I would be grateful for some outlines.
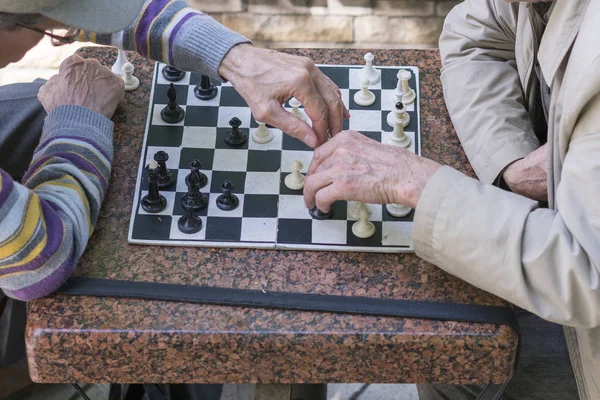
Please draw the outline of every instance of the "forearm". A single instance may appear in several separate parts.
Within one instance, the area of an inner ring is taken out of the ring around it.
[[[0,222],[0,287],[10,296],[24,300],[28,300],[44,296],[55,290],[69,277],[83,251],[94,228],[110,177],[110,165],[112,158],[112,122],[105,117],[78,106],[63,106],[55,109],[48,115],[40,142],[22,185],[15,182],[3,171],[0,192],[0,214],[4,216]]]
[[[209,16],[189,7],[184,0],[169,2],[161,0],[151,0],[146,3],[139,17],[127,30],[111,35],[96,35],[92,33],[83,32],[80,38],[84,41],[93,41],[97,43],[111,45],[128,50],[136,51],[143,56],[150,59],[163,62],[184,70],[198,72],[218,78],[218,69],[221,63],[231,48],[240,43],[251,43],[248,39],[230,30]]]
[[[584,231],[568,220],[581,219],[583,215],[598,215],[597,207],[578,209],[566,215],[554,210],[538,208],[537,202],[472,179],[448,167],[444,167],[431,178],[422,193],[415,214],[413,240],[417,255],[450,273],[476,286],[501,297],[548,320],[566,325],[588,327],[600,326],[600,289],[594,284],[600,280],[600,274],[597,267],[598,255],[593,244],[597,234]]]

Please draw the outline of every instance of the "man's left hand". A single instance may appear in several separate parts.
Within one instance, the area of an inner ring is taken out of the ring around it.
[[[304,195],[306,208],[312,208],[316,205],[322,212],[328,212],[332,203],[338,200],[351,200],[375,204],[399,203],[415,208],[422,192],[430,177],[442,166],[438,163],[416,155],[406,149],[395,146],[381,144],[355,131],[343,131],[316,150],[305,180]]]

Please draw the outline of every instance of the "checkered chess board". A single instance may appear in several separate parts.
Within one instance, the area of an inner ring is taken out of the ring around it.
[[[150,245],[261,248],[344,251],[390,252],[412,252],[412,223],[414,211],[402,219],[391,216],[383,205],[369,205],[372,215],[370,219],[376,226],[376,235],[367,239],[359,239],[352,234],[351,229],[354,222],[348,215],[349,203],[337,201],[333,206],[333,217],[328,220],[313,220],[304,205],[302,191],[289,190],[283,182],[294,160],[302,161],[306,173],[314,151],[301,142],[272,127],[274,139],[266,144],[255,143],[250,135],[258,126],[244,100],[230,84],[213,81],[220,91],[214,99],[207,101],[196,99],[193,88],[200,82],[200,74],[187,73],[184,79],[175,83],[178,104],[186,111],[185,119],[177,124],[167,124],[160,118],[160,112],[167,103],[167,90],[170,83],[163,78],[161,71],[164,65],[156,63],[149,111],[129,231],[129,243]],[[381,81],[369,88],[378,98],[373,106],[363,107],[354,104],[353,95],[360,90],[357,74],[362,66],[319,65],[320,69],[336,83],[341,90],[344,102],[350,111],[352,117],[344,122],[344,129],[353,129],[380,142],[393,128],[386,123],[386,117],[394,106],[393,91],[396,87],[399,68],[412,71],[411,85],[418,97],[413,104],[406,106],[412,122],[404,129],[412,141],[410,150],[420,155],[419,70],[414,67],[377,67],[381,72]],[[203,229],[196,234],[185,234],[179,231],[177,221],[185,212],[181,204],[181,198],[186,192],[185,177],[189,172],[190,161],[199,159],[210,182],[201,191],[209,199],[209,206],[196,214],[202,218]],[[167,209],[157,214],[148,214],[140,207],[140,200],[148,191],[146,167],[159,149],[170,155],[166,165],[176,178],[176,184],[160,192],[167,200]],[[240,201],[239,207],[232,211],[222,211],[216,205],[216,199],[221,193],[221,185],[226,180],[231,182]],[[230,129],[229,122],[235,116],[242,121],[241,129],[249,136],[245,146],[232,148],[223,141]],[[288,102],[283,106],[290,111]]]

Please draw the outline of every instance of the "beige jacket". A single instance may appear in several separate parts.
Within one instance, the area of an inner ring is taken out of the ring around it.
[[[582,399],[600,400],[600,0],[556,0],[541,42],[537,37],[539,19],[529,3],[506,3],[502,0],[467,0],[452,11],[446,20],[440,46],[443,62],[442,79],[447,107],[466,152],[481,182],[471,179],[448,167],[441,168],[425,187],[416,210],[413,240],[418,255],[449,272],[544,318],[576,329],[567,329],[567,340]],[[539,146],[532,121],[535,116],[532,99],[539,93],[534,66],[536,52],[543,76],[551,89],[548,122],[548,175],[549,209],[540,208],[537,202],[500,189],[491,184],[509,163],[527,155]]]

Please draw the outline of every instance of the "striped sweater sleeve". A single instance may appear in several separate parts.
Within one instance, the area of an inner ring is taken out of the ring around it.
[[[113,123],[108,119],[83,107],[68,105],[58,107],[50,112],[45,122],[42,135],[31,164],[23,179],[23,184],[16,183],[6,172],[0,170],[0,288],[9,296],[23,300],[32,300],[52,293],[70,276],[85,248],[97,220],[100,207],[108,186],[112,159],[112,141]]]
[[[89,41],[101,44],[110,45],[127,50],[132,50],[149,59],[162,62],[187,71],[199,72],[220,79],[217,71],[223,59],[232,47],[241,43],[250,43],[249,39],[227,28],[209,16],[188,6],[185,0],[148,0],[144,6],[139,17],[126,30],[109,35],[104,35],[81,31],[79,41]]]

